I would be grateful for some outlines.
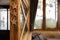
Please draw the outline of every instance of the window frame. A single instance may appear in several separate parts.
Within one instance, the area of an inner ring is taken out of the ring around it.
[[[59,23],[60,25],[59,20],[59,0],[58,1],[58,13],[57,24],[56,28],[46,28],[46,0],[43,0],[43,18],[42,25],[42,29],[35,29],[32,31],[37,31],[35,30],[42,31],[55,31],[60,30]]]

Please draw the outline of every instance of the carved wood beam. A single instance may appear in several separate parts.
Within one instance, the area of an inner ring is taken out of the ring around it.
[[[20,0],[10,0],[10,40],[20,40]]]

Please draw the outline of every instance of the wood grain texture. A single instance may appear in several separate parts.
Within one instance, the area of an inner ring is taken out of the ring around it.
[[[27,32],[30,32],[30,2],[29,1],[31,0],[20,0],[20,7],[22,11],[22,13],[24,17],[25,20],[24,21],[23,28],[22,28],[20,40],[23,40],[24,39],[23,36],[25,28],[26,27],[27,27]],[[26,26],[26,25],[27,25],[28,26]],[[26,38],[26,40],[27,40],[27,39]]]
[[[20,40],[20,1],[18,0],[10,0],[10,40]]]
[[[60,0],[58,0],[58,30],[60,30]]]

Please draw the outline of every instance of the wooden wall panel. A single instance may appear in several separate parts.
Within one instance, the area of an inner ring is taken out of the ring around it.
[[[20,40],[20,1],[18,0],[10,0],[10,40]]]

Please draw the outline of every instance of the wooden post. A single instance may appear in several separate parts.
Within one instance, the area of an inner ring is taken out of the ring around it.
[[[10,40],[20,40],[20,0],[10,0]]]
[[[43,0],[43,23],[42,27],[44,31],[46,27],[46,10],[45,12],[46,8],[46,2],[45,1],[47,0]]]
[[[60,30],[60,0],[58,0],[58,30]]]

